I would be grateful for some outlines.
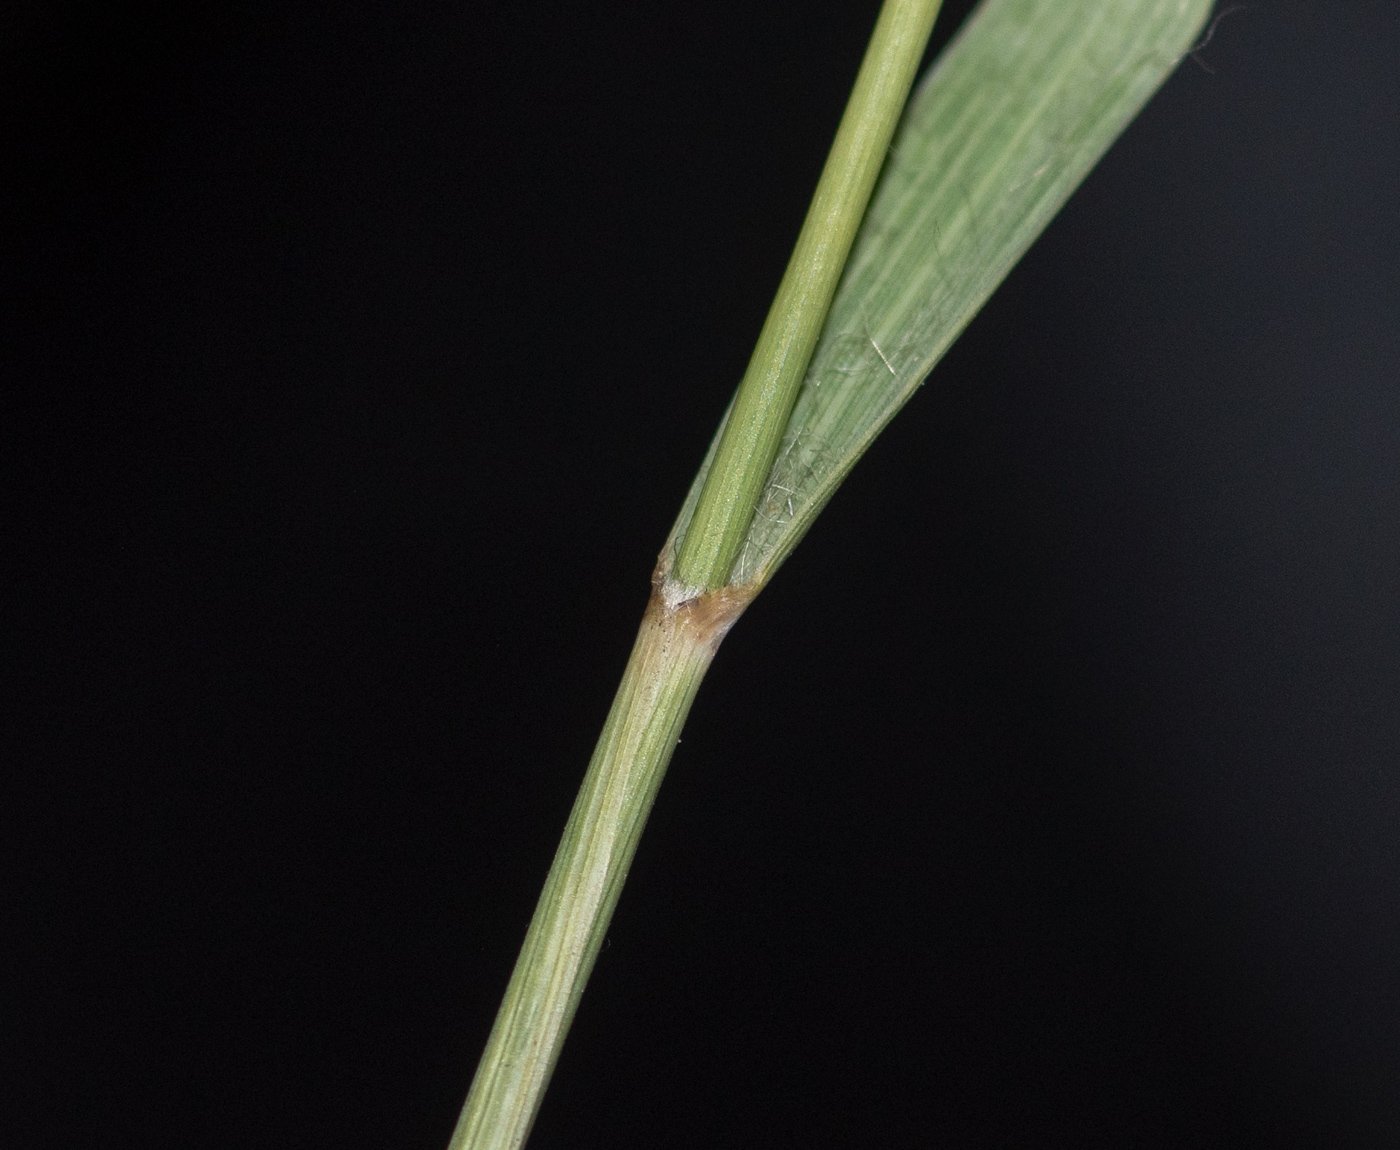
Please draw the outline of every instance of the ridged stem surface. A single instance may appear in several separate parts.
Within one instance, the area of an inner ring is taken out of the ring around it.
[[[515,1150],[525,1142],[615,907],[648,814],[693,699],[722,638],[749,600],[731,590],[678,603],[674,587],[659,578],[623,677],[562,838],[450,1146],[449,1150]]]

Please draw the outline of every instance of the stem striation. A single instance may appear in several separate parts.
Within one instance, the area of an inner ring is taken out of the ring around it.
[[[659,570],[638,637],[546,882],[449,1150],[515,1150],[525,1142],[615,907],[650,809],[695,695],[723,637],[752,597],[732,588],[686,600],[683,589]]]

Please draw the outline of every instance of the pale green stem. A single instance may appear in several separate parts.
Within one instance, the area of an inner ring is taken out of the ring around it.
[[[886,0],[801,232],[744,377],[676,561],[676,578],[694,590],[715,590],[727,583],[778,451],[792,408],[936,17],[942,0]]]
[[[723,636],[746,604],[748,597],[733,590],[679,602],[675,587],[660,576],[624,675],[563,836],[454,1135],[448,1150],[516,1150],[526,1139],[607,928],[657,790],[697,690]]]
[[[738,395],[671,576],[663,566],[628,665],[566,828],[448,1150],[518,1150],[527,1137],[612,915],[644,824],[693,698],[723,636],[757,589],[724,588],[776,454],[789,414],[939,8],[941,0],[886,0],[806,221]]]

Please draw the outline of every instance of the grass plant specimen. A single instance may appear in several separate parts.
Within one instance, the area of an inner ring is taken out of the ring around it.
[[[1190,48],[1206,19],[1210,0],[984,0],[904,106],[939,0],[886,0],[806,222],[743,381],[661,551],[641,629],[549,874],[450,1147],[454,1150],[512,1150],[524,1143],[612,915],[648,813],[696,692],[725,634],[790,553],[844,477],[1102,155]]]

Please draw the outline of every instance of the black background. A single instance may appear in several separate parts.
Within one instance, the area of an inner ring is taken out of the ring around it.
[[[3,20],[6,153],[4,393],[9,742],[3,800],[5,1044],[22,1069],[5,1082],[6,1147],[443,1147],[642,610],[652,560],[759,329],[875,16],[874,0],[839,3],[414,4],[12,5]],[[1400,6],[1260,1],[1229,17],[1130,129],[871,453],[723,648],[675,758],[531,1146],[1388,1147],[1400,1144],[1400,227]],[[934,38],[943,42],[969,6],[950,2]]]

